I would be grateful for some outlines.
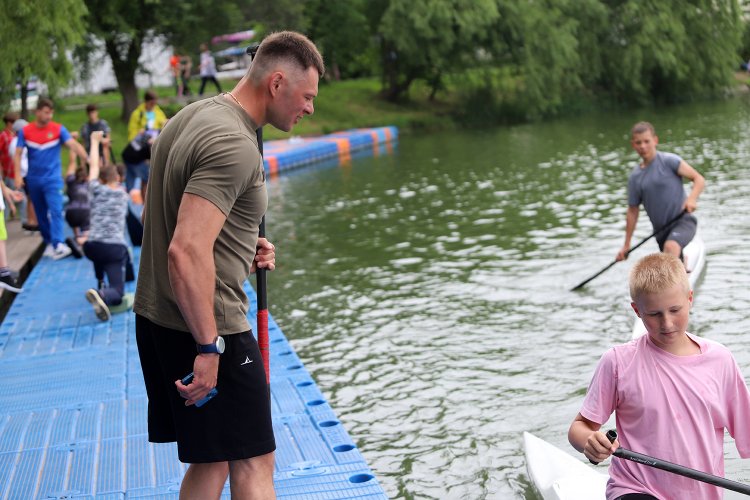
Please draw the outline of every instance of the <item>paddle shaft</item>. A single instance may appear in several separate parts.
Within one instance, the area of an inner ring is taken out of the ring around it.
[[[256,267],[257,303],[257,324],[258,344],[261,355],[267,382],[270,392],[270,369],[269,346],[268,323],[267,289],[266,268]],[[262,131],[262,127],[257,129],[256,134],[259,151],[262,158],[263,152]],[[265,237],[265,216],[263,216],[260,222],[258,236],[260,238]]]
[[[659,469],[727,489],[747,495],[750,495],[750,485],[745,484],[730,480],[670,462],[619,447],[613,454],[614,456]],[[611,430],[607,432],[607,436],[612,443],[617,436],[616,431]]]
[[[627,251],[624,257],[628,258],[629,254],[641,246],[653,237],[669,228],[683,216],[687,212],[683,211],[680,214],[671,220],[660,229],[655,231]],[[605,272],[619,261],[615,259],[615,260],[594,275],[590,277],[570,290],[574,291],[581,288],[591,281]]]

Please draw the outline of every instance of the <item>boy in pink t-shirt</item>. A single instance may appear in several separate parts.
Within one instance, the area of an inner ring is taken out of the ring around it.
[[[718,343],[686,333],[692,299],[692,294],[684,267],[677,257],[661,253],[646,256],[635,265],[630,274],[631,305],[645,324],[648,335],[608,350],[599,362],[580,412],[569,428],[569,442],[593,462],[601,462],[613,453],[619,446],[718,476],[724,476],[723,440],[725,428],[732,434],[741,457],[750,458],[750,394],[738,366],[728,349]],[[615,457],[612,461],[606,495],[607,499],[657,498],[662,499],[721,499],[724,493],[721,488]],[[619,439],[612,444],[599,429],[615,411]]]

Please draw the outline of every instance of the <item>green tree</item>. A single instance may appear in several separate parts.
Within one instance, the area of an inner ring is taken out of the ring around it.
[[[382,46],[382,60],[385,86],[384,95],[388,100],[397,100],[405,93],[416,79],[425,79],[433,89],[432,97],[440,89],[446,72],[475,66],[481,54],[481,43],[487,31],[500,17],[495,0],[391,0],[383,12],[379,27]]]
[[[306,11],[309,24],[308,34],[315,43],[321,52],[328,68],[327,75],[337,80],[342,77],[360,76],[364,73],[370,75],[372,68],[372,54],[370,26],[364,11],[364,0],[309,0],[306,5]]]
[[[106,51],[111,60],[118,85],[123,98],[121,119],[126,120],[138,103],[135,75],[138,68],[144,42],[162,36],[169,43],[174,43],[179,48],[197,52],[197,44],[209,39],[210,35],[223,33],[242,22],[237,4],[242,0],[220,0],[209,2],[194,0],[85,0],[89,10],[87,20],[92,36],[104,41]]]
[[[19,2],[8,0],[0,0],[0,8],[4,14],[0,18],[0,91],[4,94],[0,102],[5,103],[15,92],[15,84],[21,82],[22,116],[29,117],[26,102],[26,87],[30,77],[35,76],[49,87],[52,94],[58,88],[66,84],[71,72],[71,65],[67,53],[81,41],[85,30],[84,17],[86,13],[86,8],[82,0],[40,0]]]
[[[255,25],[259,25],[262,31],[267,32],[285,30],[293,30],[301,32],[306,32],[308,25],[308,20],[305,14],[306,1],[294,0],[243,0],[241,9],[243,17]]]
[[[609,21],[606,36],[601,42],[606,58],[601,85],[610,90],[614,96],[626,102],[642,103],[654,99],[670,102],[699,94],[717,91],[726,87],[738,62],[743,29],[740,10],[736,0],[675,0],[662,2],[633,0],[609,1]]]

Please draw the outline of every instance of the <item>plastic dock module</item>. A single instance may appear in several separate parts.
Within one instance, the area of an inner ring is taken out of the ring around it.
[[[313,138],[294,138],[287,140],[264,141],[264,159],[266,171],[273,175],[323,161],[332,161],[340,165],[348,164],[353,157],[364,155],[377,156],[391,151],[398,140],[398,129],[393,126],[375,128],[355,129]]]
[[[135,339],[135,319],[132,311],[113,315],[109,322],[99,322],[83,293],[96,282],[90,261],[68,258],[58,261],[42,258],[31,273],[0,328],[0,499],[77,498],[113,499],[151,497],[176,499],[186,466],[178,461],[176,444],[151,444],[147,438],[147,401]],[[277,444],[274,482],[279,499],[387,499],[371,470],[273,319],[269,317],[271,356],[272,417]],[[255,292],[245,284],[254,309],[248,315],[255,322]],[[134,292],[134,283],[127,283],[126,292]],[[230,498],[228,483],[222,497]],[[135,250],[136,269],[140,249]]]

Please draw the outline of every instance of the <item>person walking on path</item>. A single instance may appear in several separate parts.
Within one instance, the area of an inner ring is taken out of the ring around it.
[[[39,98],[34,122],[27,125],[18,133],[18,141],[14,159],[19,187],[28,186],[28,191],[36,212],[40,231],[46,246],[44,255],[56,260],[71,255],[71,249],[65,244],[63,212],[63,183],[60,153],[63,144],[82,158],[88,160],[88,155],[81,145],[75,140],[64,126],[52,120],[54,109],[52,101],[46,98]],[[28,171],[25,179],[21,177],[21,158],[24,147],[28,152]]]
[[[631,130],[631,144],[641,159],[641,163],[633,168],[628,181],[628,206],[626,218],[626,227],[625,242],[615,258],[619,261],[626,259],[631,246],[631,239],[637,223],[641,204],[644,205],[655,232],[663,230],[655,236],[660,250],[682,258],[682,249],[694,238],[697,227],[697,219],[692,214],[697,207],[697,200],[705,185],[704,177],[677,154],[657,152],[658,139],[653,126],[647,122],[638,122]],[[689,196],[684,193],[683,178],[692,181],[693,185]],[[668,228],[669,223],[683,212],[687,212]]]
[[[216,77],[216,67],[214,58],[205,43],[200,45],[200,71],[201,85],[199,91],[199,95],[202,96],[204,92],[207,82],[211,81],[215,86],[219,94],[223,91]]]
[[[313,102],[325,67],[316,46],[300,33],[278,32],[264,39],[248,72],[231,92],[189,104],[170,121],[154,143],[151,174],[144,211],[144,233],[135,302],[137,343],[149,401],[149,441],[156,442],[177,441],[179,460],[190,464],[181,485],[181,497],[218,499],[228,475],[233,498],[266,499],[275,498],[273,483],[275,441],[271,422],[269,394],[260,352],[247,320],[248,300],[242,284],[257,267],[275,269],[275,247],[257,232],[267,206],[265,173],[255,131],[267,123],[287,132],[304,116],[314,112]],[[219,393],[199,409],[195,404],[215,387]],[[181,380],[192,371],[192,382]]]

